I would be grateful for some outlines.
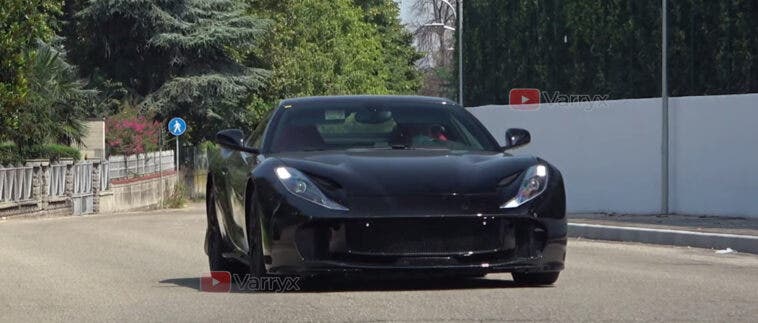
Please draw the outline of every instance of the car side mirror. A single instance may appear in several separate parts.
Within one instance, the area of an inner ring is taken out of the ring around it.
[[[255,154],[259,153],[258,149],[248,147],[244,145],[244,132],[239,129],[227,129],[219,132],[215,135],[215,142],[220,146],[230,149],[238,151],[242,151],[251,153]]]
[[[523,146],[528,144],[531,140],[531,135],[527,130],[518,128],[511,128],[506,131],[505,136],[505,144],[504,149],[511,149]]]

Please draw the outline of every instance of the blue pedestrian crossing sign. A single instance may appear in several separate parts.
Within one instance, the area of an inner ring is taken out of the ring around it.
[[[187,127],[186,123],[182,118],[176,117],[170,120],[168,124],[168,128],[169,132],[175,136],[180,136],[186,131]]]

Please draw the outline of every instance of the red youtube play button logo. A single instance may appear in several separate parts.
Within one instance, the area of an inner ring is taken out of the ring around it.
[[[524,110],[534,110],[538,109],[541,101],[541,97],[539,89],[529,88],[515,88],[510,90],[509,95],[509,103],[513,109]]]
[[[231,273],[224,271],[215,271],[210,273],[210,275],[204,276],[200,278],[200,290],[207,292],[230,292],[231,288]]]

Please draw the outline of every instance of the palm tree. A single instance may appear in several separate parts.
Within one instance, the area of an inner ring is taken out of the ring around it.
[[[29,95],[19,112],[20,131],[11,139],[20,147],[49,143],[72,144],[81,144],[86,131],[84,120],[87,115],[87,109],[98,92],[84,88],[84,84],[78,77],[75,67],[65,60],[65,54],[62,50],[39,40],[35,50],[29,52],[30,62],[28,73],[29,85]]]

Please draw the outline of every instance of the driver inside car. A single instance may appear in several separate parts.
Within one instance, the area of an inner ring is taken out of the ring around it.
[[[431,138],[435,140],[442,141],[447,141],[448,139],[444,132],[446,132],[444,126],[440,125],[432,125],[430,129]]]
[[[412,138],[412,147],[432,147],[445,146],[448,142],[448,138],[444,127],[438,124],[430,125],[426,125],[418,126],[416,134]]]

